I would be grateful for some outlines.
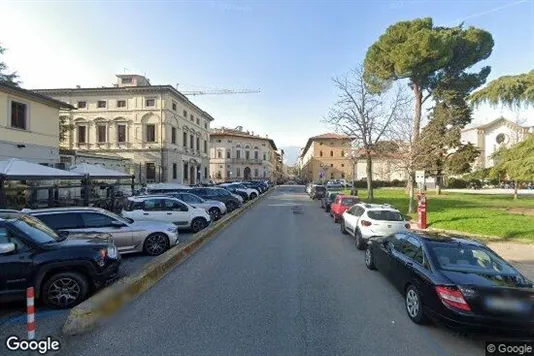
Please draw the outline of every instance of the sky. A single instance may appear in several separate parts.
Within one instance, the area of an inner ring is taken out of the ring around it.
[[[524,73],[534,68],[534,0],[508,1],[479,0],[385,1],[340,1],[273,1],[157,1],[11,1],[1,0],[0,42],[7,50],[2,59],[19,74],[23,87],[30,89],[40,88],[109,86],[115,82],[115,74],[130,73],[145,75],[155,84],[178,85],[179,90],[234,89],[259,89],[260,93],[194,96],[190,99],[216,119],[211,126],[243,127],[247,130],[273,138],[278,146],[303,146],[308,138],[331,130],[320,121],[337,98],[331,78],[343,74],[362,62],[369,46],[391,25],[399,21],[432,16],[436,25],[453,26],[461,22],[491,31],[495,42],[492,56],[483,63],[492,67],[490,80],[502,75]],[[502,114],[516,120],[516,114],[505,110],[484,107],[476,111],[474,123],[491,121]],[[534,110],[520,113],[534,126]]]

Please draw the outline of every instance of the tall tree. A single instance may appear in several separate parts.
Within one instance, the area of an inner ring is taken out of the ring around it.
[[[393,124],[399,120],[406,109],[409,101],[403,87],[399,86],[394,90],[388,92],[374,93],[370,91],[364,79],[362,66],[358,66],[347,74],[333,79],[334,84],[338,92],[338,99],[334,104],[323,121],[329,125],[334,127],[336,131],[345,134],[353,139],[360,152],[361,150],[366,161],[367,191],[369,199],[374,199],[373,186],[373,160],[374,150],[381,141],[389,136]]]
[[[491,54],[494,43],[491,34],[483,30],[472,27],[464,29],[462,25],[455,27],[435,27],[431,18],[425,18],[399,22],[389,27],[368,50],[364,62],[366,83],[374,90],[379,92],[387,88],[392,81],[407,79],[414,96],[414,114],[411,137],[413,141],[412,148],[416,147],[419,140],[422,112],[422,107],[444,75],[444,71],[453,67],[456,72],[464,71],[487,57]],[[413,213],[414,181],[415,177],[412,169],[410,173],[410,188],[409,211]],[[412,156],[418,154],[412,151]],[[481,71],[488,71],[486,67]]]
[[[475,106],[485,103],[495,107],[500,105],[508,107],[513,110],[529,106],[534,106],[534,69],[528,73],[513,75],[502,76],[492,81],[485,87],[477,91],[470,96],[471,103]]]
[[[20,83],[18,80],[18,76],[16,72],[7,72],[8,67],[4,62],[0,60],[0,82],[7,82],[14,85],[18,86]],[[0,55],[4,54],[4,53],[6,49],[0,45]]]

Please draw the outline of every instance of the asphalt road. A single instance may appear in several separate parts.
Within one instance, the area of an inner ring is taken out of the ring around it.
[[[64,355],[256,355],[372,355],[409,354],[413,356],[484,355],[483,339],[457,335],[448,330],[435,326],[418,326],[412,323],[405,314],[402,298],[378,272],[368,271],[363,264],[363,255],[319,207],[319,203],[303,195],[303,187],[282,187],[220,233],[217,237],[177,268],[105,326],[89,334],[67,338],[60,353]]]

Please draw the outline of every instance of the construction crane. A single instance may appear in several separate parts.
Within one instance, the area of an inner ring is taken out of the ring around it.
[[[183,94],[187,96],[204,95],[209,95],[230,94],[241,94],[258,93],[261,91],[258,89],[244,89],[240,90],[222,89],[210,89],[208,90],[185,91],[179,91]],[[177,83],[176,87],[177,91],[179,86]]]

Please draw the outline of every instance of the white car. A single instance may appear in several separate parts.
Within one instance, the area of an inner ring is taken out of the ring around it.
[[[227,187],[235,189],[244,192],[248,195],[248,200],[253,199],[259,196],[259,191],[255,189],[247,187],[245,185],[238,183],[229,183],[227,184],[221,184],[222,187]]]
[[[372,237],[380,237],[387,236],[394,233],[408,230],[410,226],[400,211],[389,205],[358,203],[343,213],[340,226],[342,234],[349,233],[355,240],[356,247],[361,250],[366,248],[368,240]]]
[[[170,197],[148,197],[139,196],[128,198],[129,204],[122,212],[122,216],[133,219],[136,221],[141,220],[163,221],[173,223],[179,228],[191,229],[195,233],[207,227],[211,222],[211,215],[203,208],[196,208],[178,199]]]

